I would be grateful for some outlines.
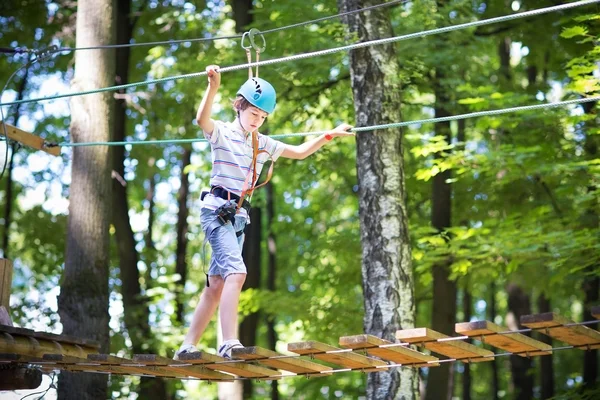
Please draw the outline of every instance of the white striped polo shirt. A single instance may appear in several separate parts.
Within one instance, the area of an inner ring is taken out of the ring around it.
[[[245,180],[251,169],[253,150],[251,134],[246,134],[233,122],[214,121],[215,126],[212,135],[204,134],[210,143],[212,156],[212,169],[210,181],[211,186],[219,186],[239,196],[242,192]],[[259,151],[264,150],[268,151],[258,155],[256,166],[256,174],[259,176],[265,163],[270,159],[275,162],[284,150],[286,144],[259,133],[258,135]],[[209,194],[204,198],[203,207],[214,210],[225,203],[224,199]],[[241,207],[239,214],[248,218],[246,211]]]

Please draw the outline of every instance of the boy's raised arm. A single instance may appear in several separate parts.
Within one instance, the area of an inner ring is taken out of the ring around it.
[[[206,68],[208,79],[208,86],[198,109],[196,120],[198,124],[205,133],[210,136],[214,130],[214,121],[210,118],[212,111],[212,107],[215,96],[220,86],[220,76],[219,67],[215,65],[211,65]]]
[[[333,137],[346,136],[354,136],[354,133],[350,131],[353,127],[348,124],[342,124],[331,130],[328,132],[300,145],[291,145],[287,144],[282,153],[281,156],[285,158],[296,159],[303,159],[311,155],[332,139]]]

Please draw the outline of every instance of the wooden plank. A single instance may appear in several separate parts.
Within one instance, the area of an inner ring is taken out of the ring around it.
[[[519,355],[523,357],[533,356],[548,355],[552,353],[550,345],[534,339],[520,333],[498,334],[500,332],[506,332],[508,329],[488,321],[475,321],[473,322],[456,323],[455,328],[456,332],[466,336],[479,338],[480,340],[493,346]]]
[[[540,329],[539,332],[558,340],[573,346],[586,346],[581,348],[585,350],[589,344],[589,349],[600,348],[600,332],[583,325],[563,326],[574,322],[553,312],[540,314],[526,315],[520,318],[521,324],[529,328],[536,329]]]
[[[493,360],[494,353],[465,342],[461,340],[445,340],[451,337],[428,328],[415,328],[413,329],[398,330],[396,333],[396,338],[405,342],[419,345],[439,354],[465,362],[481,362]]]
[[[12,261],[8,259],[0,258],[0,306],[3,306],[7,311],[10,310],[10,298],[12,283],[13,269],[13,265]]]
[[[186,354],[182,354],[180,357],[180,361],[193,364],[203,364],[205,367],[213,370],[225,372],[248,378],[263,378],[272,377],[272,379],[279,379],[281,374],[279,371],[242,362],[228,362],[224,363],[224,361],[229,361],[228,359],[202,351]]]
[[[233,381],[232,376],[208,369],[203,366],[183,363],[172,359],[152,354],[138,354],[133,357],[134,363],[144,364],[152,366],[158,366],[165,371],[172,371],[178,374],[186,374],[191,377],[208,380],[227,381]]]
[[[592,316],[598,320],[600,320],[600,306],[594,306],[593,308],[592,306],[591,312]]]
[[[165,370],[155,366],[141,366],[131,360],[114,356],[107,354],[89,354],[87,357],[89,364],[100,364],[104,367],[117,367],[125,371],[130,375],[138,375],[142,374],[147,375],[174,378],[180,378],[180,375],[171,371]]]
[[[301,359],[296,356],[289,358],[269,359],[269,357],[279,357],[284,356],[283,354],[270,350],[254,346],[252,347],[246,347],[232,350],[232,357],[247,360],[255,360],[260,364],[270,367],[292,372],[296,374],[323,373],[333,370],[332,368],[324,365],[315,363],[307,360]]]
[[[311,355],[320,360],[339,365],[345,368],[350,368],[363,369],[368,372],[373,371],[380,371],[387,370],[386,366],[388,365],[386,362],[376,359],[351,352],[345,352],[341,349],[330,345],[314,341],[288,343],[288,351],[303,355]]]
[[[41,137],[27,132],[7,123],[0,122],[0,134],[4,136],[4,129],[1,125],[6,125],[6,132],[9,138],[13,140],[17,141],[27,146],[35,149],[40,150],[55,156],[60,156],[60,147],[49,147],[46,141]]]
[[[365,349],[369,355],[379,357],[385,360],[404,365],[417,367],[424,366],[439,366],[438,358],[424,354],[409,348],[402,346],[396,346],[391,342],[372,335],[365,334],[340,337],[339,342],[342,347],[354,349]]]

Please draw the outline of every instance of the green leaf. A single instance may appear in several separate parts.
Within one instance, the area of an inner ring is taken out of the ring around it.
[[[560,35],[562,37],[568,39],[578,36],[584,36],[588,34],[588,31],[586,27],[580,26],[576,26],[568,28],[567,28],[562,31]]]

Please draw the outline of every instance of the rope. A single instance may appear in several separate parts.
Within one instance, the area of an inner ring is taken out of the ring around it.
[[[568,105],[600,101],[600,96],[592,97],[542,104],[516,107],[477,112],[452,116],[425,119],[386,124],[355,128],[351,129],[352,132],[359,132],[388,129],[413,125],[429,123],[435,123],[493,115],[499,115],[508,113],[558,107]],[[206,142],[206,138],[194,138],[192,139],[170,139],[139,141],[91,142],[82,142],[76,143],[66,142],[59,145],[62,147],[78,147],[95,146],[148,145],[173,144],[186,144],[198,142]],[[279,139],[304,136],[321,135],[329,131],[315,131],[313,132],[291,133],[287,134],[269,135],[275,139]]]
[[[242,34],[222,36],[200,38],[184,39],[161,41],[122,44],[94,46],[86,47],[64,47],[53,49],[49,53],[70,52],[84,50],[92,50],[133,47],[140,47],[164,45],[176,45],[182,43],[187,43],[213,41],[228,39],[234,39],[241,38]],[[312,20],[288,25],[263,31],[260,33],[265,34],[272,33],[289,29],[308,25],[323,21],[370,10],[400,4],[404,4],[410,0],[395,0],[397,1],[388,2],[333,15]],[[0,47],[0,53],[33,53],[37,51],[25,48],[12,48]]]
[[[364,42],[318,51],[300,54],[274,59],[239,65],[220,68],[220,72],[227,72],[239,70],[257,66],[270,65],[283,62],[292,61],[337,53],[338,52],[345,51],[372,46],[385,44],[459,30],[474,27],[553,12],[592,4],[600,2],[600,0],[586,0],[514,14],[450,26],[441,28],[388,38],[380,39]],[[205,71],[170,77],[155,79],[146,81],[114,86],[79,92],[60,94],[44,97],[23,100],[4,103],[0,103],[0,107],[11,105],[51,100],[62,98],[112,91],[122,90],[143,85],[147,85],[167,82],[180,79],[187,79],[206,75]]]

